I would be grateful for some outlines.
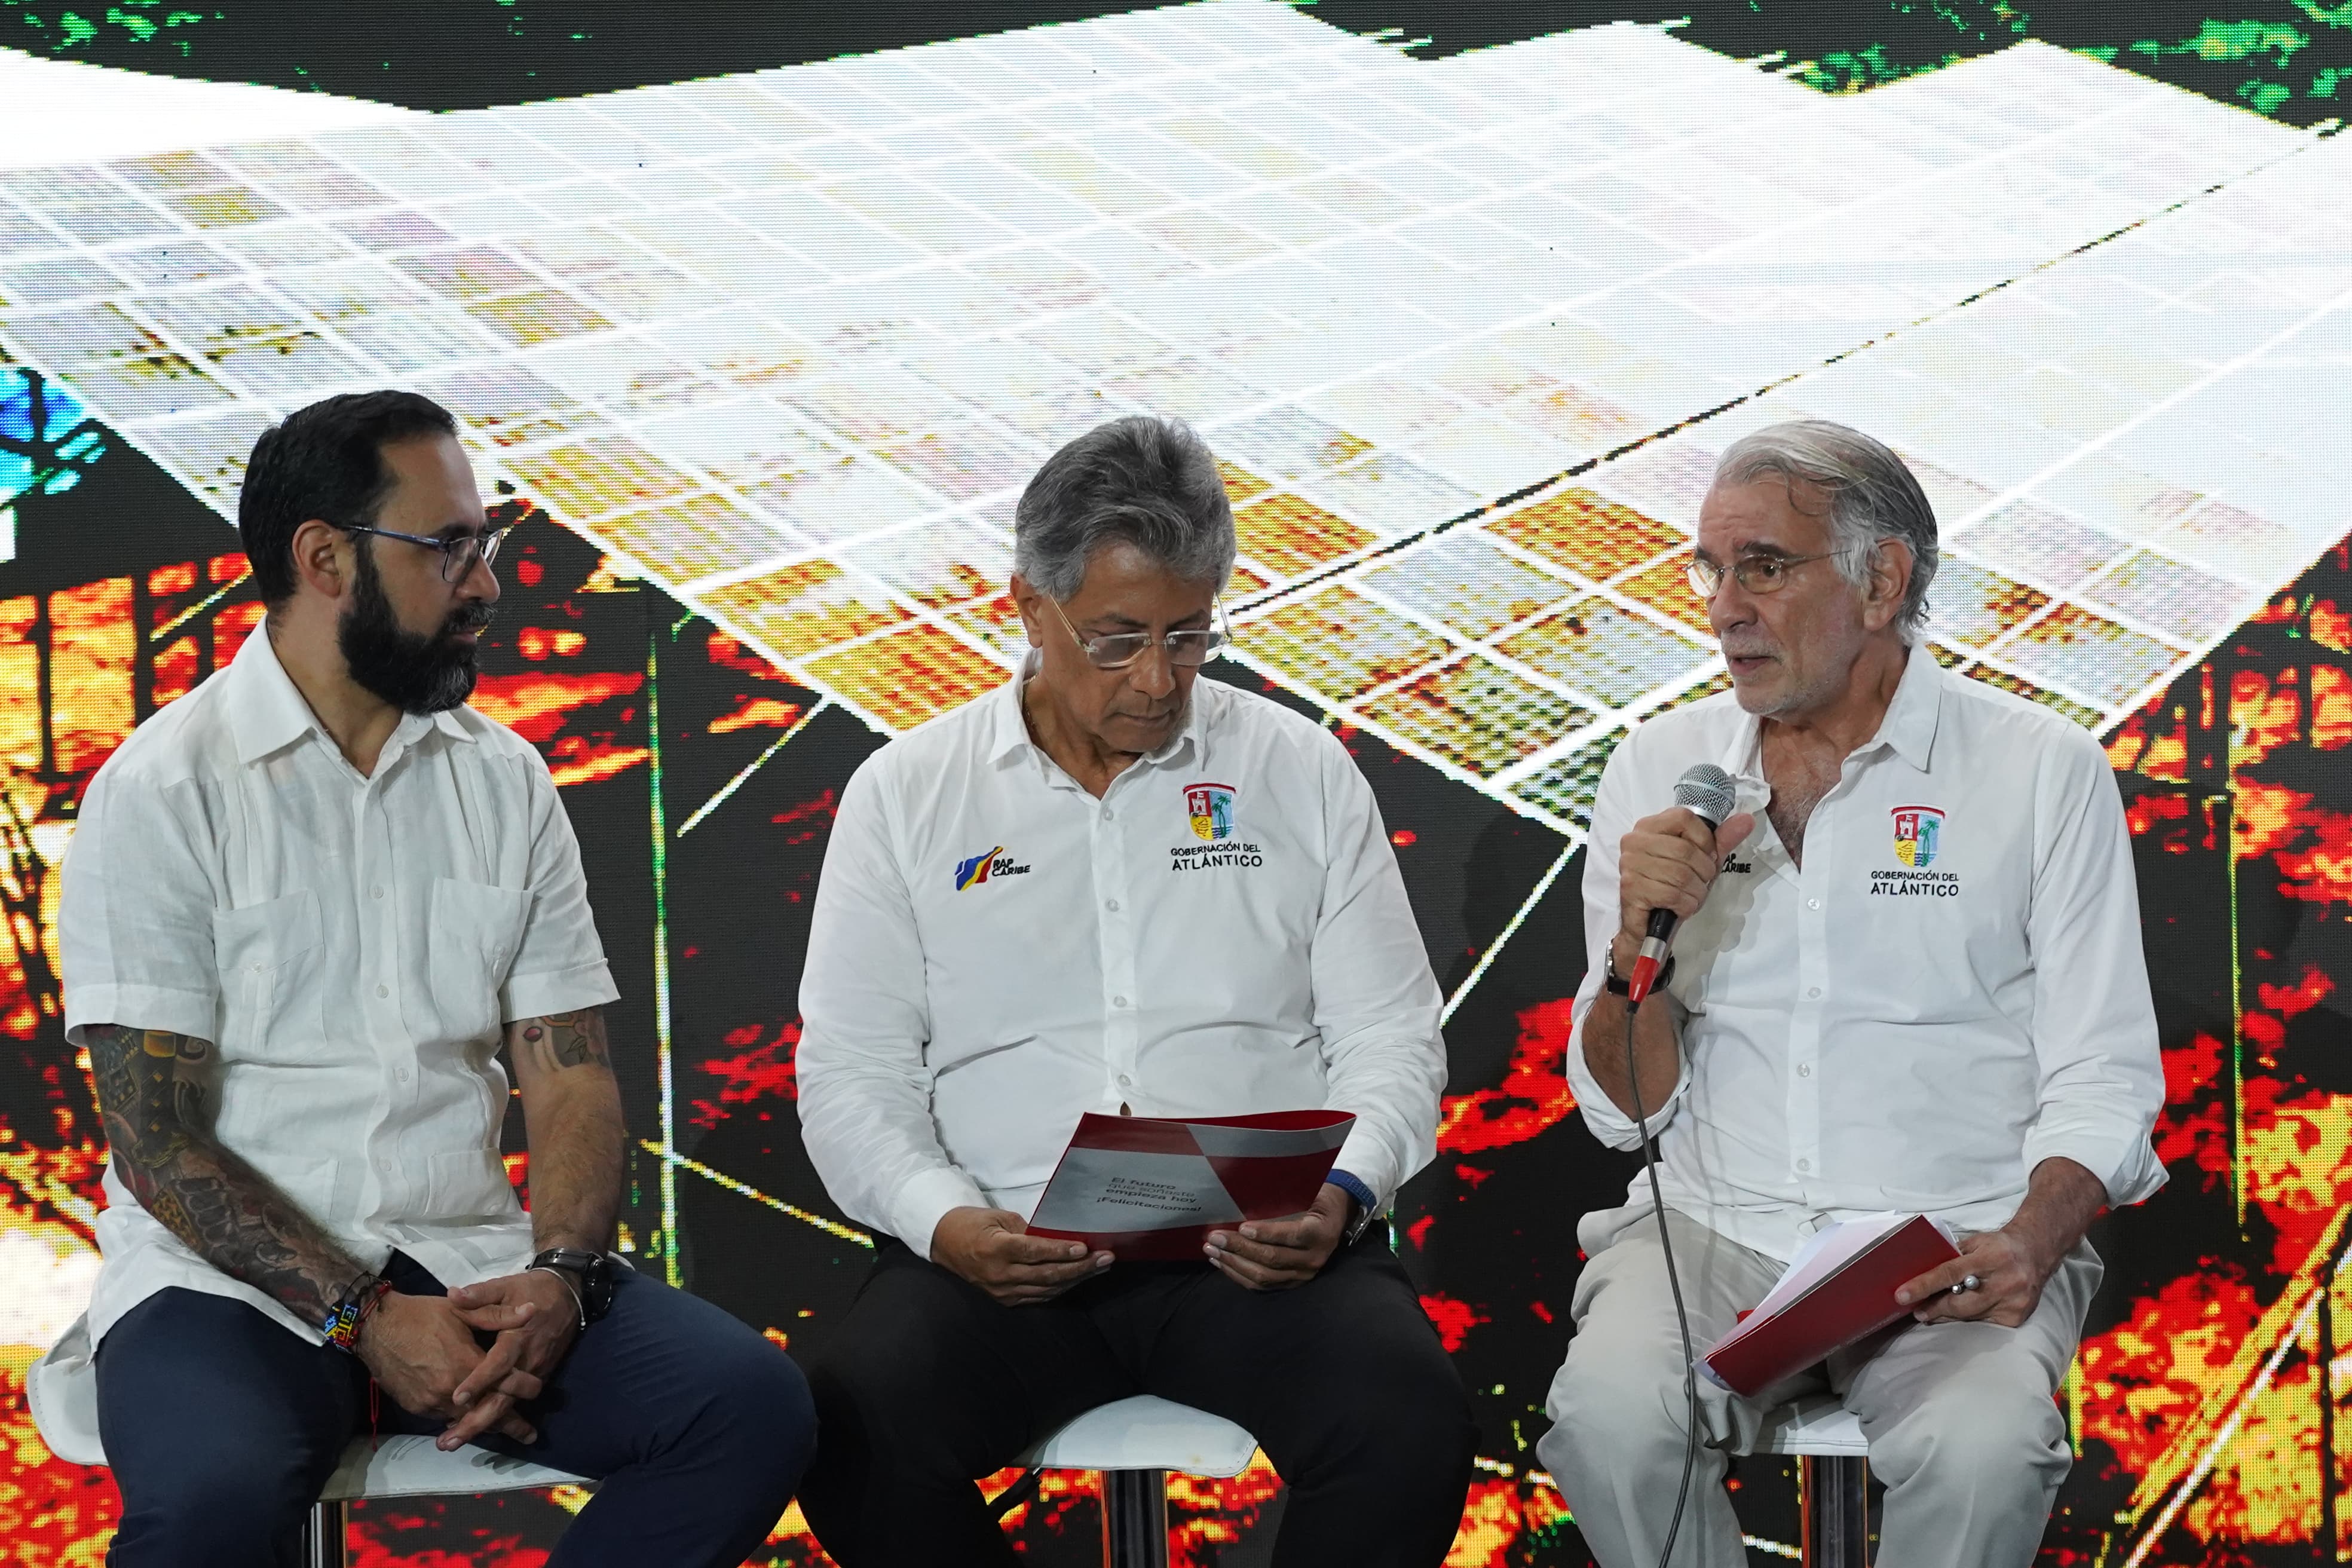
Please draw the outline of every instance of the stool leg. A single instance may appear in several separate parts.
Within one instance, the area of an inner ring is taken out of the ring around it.
[[[1106,1568],[1167,1568],[1168,1534],[1164,1471],[1155,1470],[1109,1470],[1104,1473],[1103,1511]]]
[[[347,1568],[347,1520],[345,1504],[340,1500],[321,1500],[314,1504],[305,1523],[298,1561],[305,1568]]]
[[[1858,1457],[1803,1456],[1801,1460],[1802,1501],[1802,1562],[1808,1568],[1868,1568],[1867,1459]]]

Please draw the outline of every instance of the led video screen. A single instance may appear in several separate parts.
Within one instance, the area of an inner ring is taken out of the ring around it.
[[[1629,1165],[1583,1131],[1561,1068],[1582,954],[1579,853],[1602,764],[1631,726],[1727,683],[1682,563],[1717,454],[1762,424],[1811,415],[1858,425],[1900,450],[1934,501],[1945,546],[1928,635],[1944,663],[2063,712],[2106,744],[2129,810],[2166,1059],[2165,1192],[2094,1230],[2109,1271],[2064,1396],[2076,1463],[2044,1543],[2046,1563],[2251,1563],[2342,1550],[2337,1290],[2352,1157],[2339,985],[2352,979],[2352,148],[2330,116],[2352,69],[2352,8],[2282,3],[2216,21],[2168,6],[2003,6],[1720,5],[1664,18],[1612,5],[937,6],[848,25],[742,7],[640,8],[451,0],[448,36],[303,42],[310,12],[237,0],[204,15],[136,4],[97,18],[7,0],[0,95],[38,110],[0,160],[0,1537],[37,1565],[100,1562],[117,1504],[107,1476],[48,1458],[23,1402],[23,1374],[88,1298],[103,1141],[85,1069],[63,1035],[53,916],[81,790],[131,727],[226,665],[260,615],[231,518],[245,456],[270,422],[327,394],[396,384],[447,405],[513,538],[475,704],[542,749],[577,828],[618,983],[614,1034],[633,1135],[622,1247],[805,1356],[848,1306],[873,1241],[834,1208],[799,1145],[793,1102],[799,967],[839,790],[875,747],[1008,679],[1022,640],[1006,591],[1014,498],[1059,443],[1119,413],[1181,415],[1219,455],[1239,530],[1232,655],[1209,670],[1330,725],[1372,781],[1442,988],[1452,1073],[1435,1163],[1401,1197],[1391,1230],[1478,1405],[1480,1467],[1451,1563],[1495,1567],[1590,1561],[1534,1447],[1579,1266],[1574,1218],[1618,1200]],[[562,1491],[361,1506],[354,1541],[369,1564],[536,1563],[583,1497]],[[1176,1562],[1265,1562],[1282,1491],[1264,1457],[1234,1481],[1171,1480]],[[1055,1473],[1006,1525],[1036,1563],[1096,1560],[1099,1479]],[[1752,1554],[1793,1558],[1799,1505],[1790,1462],[1757,1457],[1732,1472]],[[794,1510],[761,1562],[825,1562]]]

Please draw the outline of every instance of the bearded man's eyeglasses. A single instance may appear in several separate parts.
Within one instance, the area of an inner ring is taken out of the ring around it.
[[[392,538],[441,552],[441,577],[451,584],[465,580],[477,561],[486,566],[492,564],[514,525],[448,536],[423,536],[368,526],[337,524],[347,532]]]

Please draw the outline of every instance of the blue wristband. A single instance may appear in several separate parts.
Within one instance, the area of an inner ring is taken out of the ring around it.
[[[1356,1222],[1348,1227],[1347,1237],[1352,1243],[1378,1214],[1377,1200],[1369,1187],[1357,1177],[1346,1172],[1335,1169],[1327,1175],[1328,1183],[1339,1186],[1351,1197],[1361,1211]]]

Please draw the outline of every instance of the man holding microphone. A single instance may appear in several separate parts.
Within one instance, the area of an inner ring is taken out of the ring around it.
[[[1877,1211],[1922,1212],[1962,1236],[1961,1257],[1902,1288],[1914,1319],[1754,1401],[1699,1380],[1702,1461],[1672,1561],[1723,1568],[1747,1562],[1720,1456],[1750,1448],[1768,1409],[1823,1381],[1859,1416],[1886,1491],[1882,1557],[1909,1568],[2029,1564],[2070,1457],[2054,1394],[2070,1363],[2102,1268],[2084,1233],[2103,1205],[2141,1202],[2165,1181],[2148,1140],[2164,1090],[2121,799],[2098,743],[2059,714],[1944,669],[1920,640],[1937,559],[1936,521],[1916,480],[1878,441],[1827,421],[1797,421],[1756,431],[1726,452],[1703,507],[1691,576],[1721,643],[1735,690],[1645,722],[1612,755],[1595,805],[1584,883],[1591,957],[1568,1071],[1589,1127],[1613,1148],[1654,1138],[1674,1271],[1701,1355],[1767,1293],[1808,1236],[1824,1225]],[[1585,1216],[1571,1346],[1547,1403],[1555,1425],[1538,1448],[1601,1568],[1653,1568],[1665,1547],[1688,1427],[1683,1344],[1649,1183],[1637,1177],[1628,1206]],[[1738,810],[1717,827],[1668,801],[1695,763],[1717,765],[1735,780]],[[1656,994],[1629,1015],[1625,985],[1654,910],[1680,921]]]
[[[1336,736],[1265,699],[1196,677],[1225,636],[1217,597],[1235,558],[1234,522],[1213,458],[1182,423],[1136,416],[1082,435],[1046,461],[1018,503],[1012,590],[1034,651],[1005,687],[882,748],[845,788],[822,877],[801,997],[806,1025],[796,1059],[804,1145],[842,1210],[885,1233],[871,1276],[810,1373],[825,1438],[801,1496],[815,1534],[844,1568],[1018,1563],[972,1484],[1089,1407],[1146,1392],[1228,1416],[1254,1433],[1290,1489],[1274,1560],[1286,1567],[1433,1568],[1447,1555],[1467,1486],[1474,1436],[1465,1392],[1377,1220],[1399,1184],[1430,1160],[1445,1069],[1436,990],[1369,785]],[[1120,1263],[1077,1242],[1027,1236],[1024,1224],[1082,1114],[1209,1116],[1328,1108],[1356,1114],[1328,1184],[1305,1215],[1213,1231],[1197,1263]]]

